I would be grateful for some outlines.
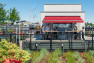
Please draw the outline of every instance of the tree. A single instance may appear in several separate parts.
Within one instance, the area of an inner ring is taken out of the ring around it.
[[[94,26],[94,24],[92,23],[87,22],[87,23],[84,24],[87,26],[92,26],[90,27]]]
[[[12,7],[9,12],[9,16],[8,16],[11,23],[11,25],[13,25],[15,21],[16,23],[19,19],[19,13],[15,8],[15,6],[12,10]]]
[[[4,8],[5,5],[4,5],[0,3],[0,24],[4,24],[6,20],[6,17],[7,13],[5,9]]]

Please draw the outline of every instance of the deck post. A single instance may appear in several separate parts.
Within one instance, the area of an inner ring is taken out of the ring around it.
[[[12,32],[10,35],[10,42],[12,42]]]
[[[90,44],[89,46],[90,42],[91,41],[86,42],[88,43],[88,50],[90,50]]]
[[[85,42],[85,50],[87,53],[87,42]]]
[[[23,40],[24,38],[24,33],[23,35]]]
[[[52,34],[51,32],[50,44],[50,53],[52,50]]]
[[[71,36],[71,45],[70,43],[71,46],[71,50],[72,48],[72,33]]]
[[[61,47],[61,49],[64,53],[64,45],[62,43]]]
[[[68,37],[69,43],[69,49],[71,49],[70,44],[70,38],[72,37]],[[66,35],[69,36],[69,34]]]
[[[36,52],[38,50],[37,47],[38,46],[36,42],[35,44]]]
[[[32,51],[32,44],[31,37],[31,33],[30,35],[30,48]]]
[[[93,48],[93,32],[92,34],[92,50]]]

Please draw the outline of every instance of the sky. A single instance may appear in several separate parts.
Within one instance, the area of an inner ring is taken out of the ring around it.
[[[85,22],[87,22],[94,23],[94,6],[93,8],[94,4],[94,0],[36,0],[36,18],[35,22],[41,21],[40,20],[40,12],[44,10],[44,6],[43,8],[44,4],[82,4],[82,11],[85,11]],[[11,8],[15,7],[19,13],[21,21],[22,20],[24,20],[33,22],[33,0],[0,0],[0,3],[5,4],[6,4],[5,9],[8,10]]]

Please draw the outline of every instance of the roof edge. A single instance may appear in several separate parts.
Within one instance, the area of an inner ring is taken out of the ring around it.
[[[46,5],[82,5],[80,4],[43,4]]]
[[[39,13],[85,13],[85,11],[62,11],[64,12],[60,11],[62,12],[58,11],[60,12],[56,11],[50,11],[52,12],[48,11],[42,11]]]

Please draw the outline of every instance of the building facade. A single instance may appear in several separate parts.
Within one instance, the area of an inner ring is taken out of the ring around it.
[[[74,22],[75,23],[75,26],[77,26],[78,30],[82,30],[82,27],[85,27],[85,12],[81,10],[81,4],[46,4],[44,5],[44,11],[41,12],[41,26],[44,23],[43,21],[44,21],[44,19],[46,16],[49,16],[50,17],[50,16],[55,16],[56,17],[56,16],[58,17],[58,16],[61,16],[61,18],[60,19],[63,19],[64,17],[67,17],[66,19],[68,19],[68,20],[56,20],[58,23],[59,21],[63,21],[61,22],[62,25],[63,23],[68,23],[68,21],[70,21],[69,23],[73,23]],[[79,23],[78,20],[77,20],[78,18],[74,18],[74,17],[79,17],[80,20],[79,20]],[[74,19],[74,20],[69,20],[71,16],[72,17],[71,19]],[[82,21],[81,23],[80,21]],[[52,19],[52,18],[49,18]],[[59,18],[56,18],[59,19]],[[52,20],[53,21],[54,19]],[[69,17],[69,19],[68,18]],[[64,21],[66,21],[64,22]],[[51,23],[49,22],[49,23]],[[48,20],[49,21],[49,20]],[[51,21],[51,20],[50,20]],[[75,22],[74,21],[75,21]],[[59,23],[60,24],[60,23]]]

